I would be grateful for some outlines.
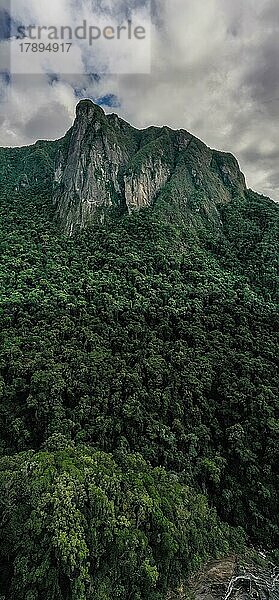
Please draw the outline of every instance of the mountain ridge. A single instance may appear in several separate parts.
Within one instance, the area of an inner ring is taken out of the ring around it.
[[[105,115],[104,111],[86,99],[77,104],[76,116],[71,135],[64,173],[62,165],[59,166],[61,177],[60,181],[61,187],[57,192],[58,211],[66,223],[66,229],[71,232],[76,227],[82,227],[93,218],[100,208],[116,205],[129,213],[140,208],[153,205],[165,193],[172,202],[177,194],[185,207],[196,191],[200,190],[210,203],[213,195],[216,204],[230,200],[229,186],[240,192],[244,192],[246,188],[244,177],[241,173],[236,159],[230,154],[219,153],[208,148],[199,140],[185,130],[172,130],[167,127],[138,130],[115,115]],[[79,155],[73,159],[79,139]],[[208,212],[215,207],[207,206]],[[92,155],[92,149],[95,145],[96,151]],[[92,175],[88,181],[88,170]],[[86,164],[87,174],[83,173]],[[106,160],[102,160],[105,152]],[[206,165],[206,173],[202,172]]]
[[[15,189],[34,187],[47,181],[54,185],[54,200],[57,205],[57,213],[66,232],[70,234],[97,220],[103,220],[108,210],[114,207],[129,213],[144,207],[152,206],[162,200],[182,208],[182,212],[204,211],[207,217],[218,223],[218,206],[230,201],[234,195],[243,196],[247,190],[245,178],[236,159],[232,154],[210,149],[200,140],[185,130],[166,127],[149,127],[145,129],[137,129],[113,113],[106,115],[103,109],[89,100],[82,100],[76,106],[76,117],[72,126],[61,139],[53,141],[38,141],[32,146],[14,149],[2,149],[2,156],[18,158],[16,167],[18,179],[15,183]],[[7,184],[9,179],[9,164],[4,175],[0,170],[1,180]]]

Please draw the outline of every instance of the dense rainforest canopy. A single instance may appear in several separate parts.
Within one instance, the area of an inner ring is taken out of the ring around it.
[[[278,209],[273,202],[250,191],[221,208],[222,228],[214,226],[198,213],[187,223],[156,206],[128,216],[114,212],[105,224],[93,226],[70,238],[64,235],[54,217],[54,208],[47,184],[31,193],[26,189],[2,189],[0,201],[1,300],[0,395],[0,513],[1,517],[0,600],[162,600],[208,558],[240,550],[248,543],[273,551],[278,544],[278,353],[276,331],[278,280]],[[198,193],[192,200],[194,212],[199,200]]]

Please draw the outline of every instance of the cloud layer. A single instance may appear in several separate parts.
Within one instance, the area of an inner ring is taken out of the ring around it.
[[[279,114],[279,0],[207,0],[152,0],[152,66],[150,74],[111,75],[90,77],[86,75],[87,65],[85,60],[78,76],[51,76],[43,70],[37,77],[17,76],[10,79],[6,76],[0,80],[0,145],[16,145],[29,144],[40,138],[52,139],[61,136],[71,124],[77,99],[81,97],[90,97],[101,102],[110,112],[112,104],[121,116],[136,126],[143,127],[155,124],[187,129],[206,142],[209,146],[232,152],[239,160],[250,187],[279,200],[279,150],[277,124]],[[145,10],[145,0],[135,0],[131,2],[95,0],[94,9],[115,19],[134,9]],[[70,1],[60,0],[58,19],[67,24],[74,6],[78,14],[89,9],[89,0]],[[27,0],[29,14],[37,14],[39,0]],[[99,56],[96,62],[96,75],[99,69]]]

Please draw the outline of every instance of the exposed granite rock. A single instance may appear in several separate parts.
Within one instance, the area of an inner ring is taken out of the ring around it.
[[[258,557],[253,557],[239,558],[235,556],[230,556],[224,559],[209,562],[199,574],[191,580],[188,589],[181,587],[175,593],[168,596],[167,600],[275,600],[279,600],[279,569],[264,557],[259,555]]]
[[[232,579],[236,569],[236,557],[233,556],[219,561],[213,561],[207,564],[205,568],[197,577],[192,584],[193,599],[198,600],[224,600],[228,587],[229,583]]]
[[[67,230],[71,233],[77,227],[83,227],[92,217],[96,213],[101,215],[103,209],[119,202],[120,192],[118,177],[119,169],[128,161],[128,153],[125,145],[120,145],[113,129],[108,127],[105,118],[105,114],[101,108],[88,101],[82,101],[77,108],[77,116],[72,130],[68,153],[66,160],[59,154],[55,172],[55,181],[59,183],[60,187],[57,194],[58,210]]]
[[[170,176],[171,172],[168,166],[163,164],[162,157],[160,156],[153,157],[149,156],[141,166],[139,173],[134,173],[132,169],[124,176],[124,191],[126,204],[129,212],[139,209],[143,207],[152,205],[154,200]]]
[[[153,205],[163,195],[164,199],[192,209],[191,202],[194,201],[196,213],[202,209],[205,215],[219,223],[216,205],[228,202],[236,191],[243,194],[246,188],[244,178],[234,157],[213,151],[186,131],[182,130],[174,131],[166,127],[137,130],[115,115],[105,115],[104,111],[87,99],[78,104],[67,155],[60,151],[57,156],[54,179],[57,186],[56,197],[59,215],[68,234],[94,220],[103,220],[107,210],[113,206],[117,206],[130,213],[141,208]]]
[[[243,174],[240,169],[238,162],[234,156],[230,154],[226,153],[218,152],[214,151],[212,160],[213,166],[215,166],[218,174],[222,181],[225,185],[236,189],[240,192],[245,186],[245,178]]]
[[[102,109],[89,100],[83,100],[77,105],[75,122],[63,138],[56,141],[40,141],[26,148],[2,149],[2,168],[0,174],[0,182],[23,192],[25,188],[50,192],[54,199],[57,216],[68,235],[94,221],[103,221],[113,206],[126,213],[155,205],[170,219],[179,211],[180,218],[194,221],[201,218],[210,219],[219,228],[222,224],[217,207],[230,201],[234,195],[244,195],[246,191],[245,179],[236,160],[232,155],[214,151],[185,130],[172,130],[167,127],[152,127],[142,130],[135,129],[115,114],[106,115]]]

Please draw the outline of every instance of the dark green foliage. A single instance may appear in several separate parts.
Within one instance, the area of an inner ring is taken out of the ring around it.
[[[163,219],[162,204],[129,217],[118,216],[69,240],[55,226],[52,192],[46,179],[45,188],[35,194],[12,187],[1,194],[0,248],[1,252],[1,318],[0,385],[1,468],[2,570],[0,594],[7,600],[96,600],[163,600],[167,589],[175,586],[209,556],[227,552],[242,540],[240,532],[224,524],[242,527],[251,541],[274,549],[278,541],[276,467],[278,463],[278,431],[276,307],[276,255],[278,211],[274,203],[249,191],[245,198],[237,198],[220,211],[223,227],[213,227],[203,213],[194,213],[188,225],[167,213]],[[192,201],[199,209],[199,191]]]
[[[0,592],[5,591],[8,598],[18,600],[38,600],[43,597],[55,600],[65,599],[80,600],[88,599],[101,600],[127,599],[132,598],[158,600],[171,588],[175,588],[182,574],[186,575],[213,554],[217,556],[229,550],[230,533],[227,527],[219,523],[214,510],[209,508],[205,498],[179,483],[178,477],[158,468],[153,469],[138,455],[118,455],[117,462],[109,455],[86,448],[74,449],[56,433],[47,443],[45,451],[24,453],[11,458],[3,458],[0,462],[0,495],[5,524],[0,553],[4,574],[0,581]],[[235,532],[233,540],[237,545],[241,540],[241,533]]]

